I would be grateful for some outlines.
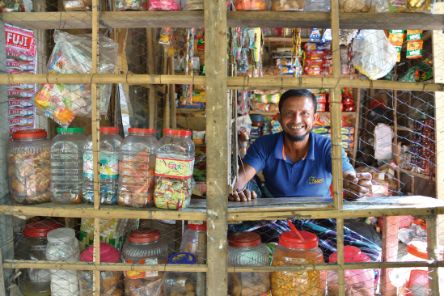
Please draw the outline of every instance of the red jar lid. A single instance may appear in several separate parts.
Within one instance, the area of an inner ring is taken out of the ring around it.
[[[363,253],[362,252],[358,247],[352,246],[344,246],[344,262],[349,263],[369,262],[371,261],[370,257]],[[329,263],[336,263],[337,261],[337,252],[333,252],[329,257]]]
[[[118,127],[104,126],[102,127],[100,127],[100,133],[103,134],[117,134],[119,133],[119,129]]]
[[[408,253],[421,259],[427,260],[429,259],[427,251],[427,244],[426,242],[418,241],[413,241],[408,244],[406,249]]]
[[[190,137],[192,134],[192,132],[188,130],[179,130],[178,133],[180,137]]]
[[[241,232],[237,233],[231,234],[228,240],[231,247],[239,248],[244,247],[253,247],[257,246],[261,243],[261,239],[259,235],[257,233],[253,232]]]
[[[104,242],[100,243],[100,262],[105,263],[116,263],[120,262],[120,253],[117,249],[110,245]],[[84,262],[93,262],[94,246],[92,245],[88,247],[80,254],[80,260]]]
[[[164,136],[167,135],[173,135],[173,130],[168,128],[164,128],[163,130],[163,134]]]
[[[15,140],[27,140],[38,139],[42,139],[47,137],[47,132],[43,129],[28,129],[30,130],[25,130],[17,131],[12,134],[12,138]]]
[[[299,231],[299,232],[303,238],[303,240],[295,233],[291,231],[287,232],[285,232],[280,236],[279,241],[279,245],[283,246],[287,248],[302,249],[310,249],[318,247],[318,239],[316,235],[312,233],[305,231]]]
[[[180,130],[176,130],[172,129],[171,131],[171,135],[176,136],[180,136]]]
[[[187,228],[195,231],[205,231],[207,230],[207,226],[206,223],[200,224],[195,224],[191,223],[187,225]]]
[[[63,227],[64,226],[55,221],[51,220],[48,220],[44,221],[39,221],[31,223],[27,223],[24,228],[23,233],[24,236],[27,237],[37,238],[46,237],[49,231],[59,228]]]
[[[151,229],[147,229],[145,230],[136,230],[132,232],[131,233],[128,239],[129,242],[134,243],[148,243],[158,241],[160,238],[160,232],[157,230]]]
[[[130,133],[147,134],[154,134],[155,132],[155,130],[150,128],[129,128],[128,131]]]

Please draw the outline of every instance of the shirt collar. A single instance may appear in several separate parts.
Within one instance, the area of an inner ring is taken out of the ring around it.
[[[285,160],[287,159],[283,157],[284,134],[285,133],[281,132],[277,140],[276,145],[274,150],[274,154],[276,159]],[[315,138],[314,134],[310,131],[309,138],[309,148],[307,152],[307,155],[305,159],[314,160],[315,158],[315,154],[314,150],[315,144]]]

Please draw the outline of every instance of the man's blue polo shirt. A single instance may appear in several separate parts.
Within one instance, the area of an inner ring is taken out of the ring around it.
[[[330,197],[330,193],[329,188],[332,180],[331,141],[329,138],[312,133],[309,134],[309,148],[306,158],[295,163],[283,156],[283,147],[284,133],[277,133],[259,138],[250,147],[243,161],[256,169],[257,172],[262,171],[265,177],[267,188],[274,197],[301,197],[313,196]],[[344,151],[342,151],[342,155],[343,171],[354,171]]]

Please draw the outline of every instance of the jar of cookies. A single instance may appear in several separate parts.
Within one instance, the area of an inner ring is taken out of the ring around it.
[[[234,4],[235,10],[268,10],[269,6],[269,0],[234,0]]]
[[[101,271],[100,274],[101,280],[100,295],[120,296],[123,295],[123,289],[122,272],[118,271]],[[100,243],[100,263],[120,263],[120,252],[112,246],[106,243]],[[80,296],[93,296],[93,275],[91,271],[79,271],[79,280]],[[94,247],[91,245],[80,254],[80,260],[84,262],[93,262]]]
[[[197,286],[197,274],[192,272],[167,272],[165,278],[165,295],[171,296],[190,295],[195,295],[199,296],[205,294],[198,294],[196,290]],[[186,264],[184,265],[196,264],[196,259],[194,255],[190,253],[184,252],[172,253],[168,258],[168,264]]]
[[[51,200],[50,181],[51,176],[50,167],[50,142],[47,138],[47,134],[45,130],[41,129],[32,129],[14,132],[12,136],[12,141],[9,147],[8,158],[8,172],[10,193],[13,200],[18,203],[25,204],[32,204],[48,202]]]
[[[305,2],[304,0],[272,0],[272,4],[271,9],[274,11],[303,11]]]

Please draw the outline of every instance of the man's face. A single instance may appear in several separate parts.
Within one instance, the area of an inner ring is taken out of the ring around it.
[[[287,138],[294,142],[303,141],[308,135],[313,128],[314,116],[314,107],[312,99],[308,97],[290,97],[284,102],[279,118],[280,123]]]

